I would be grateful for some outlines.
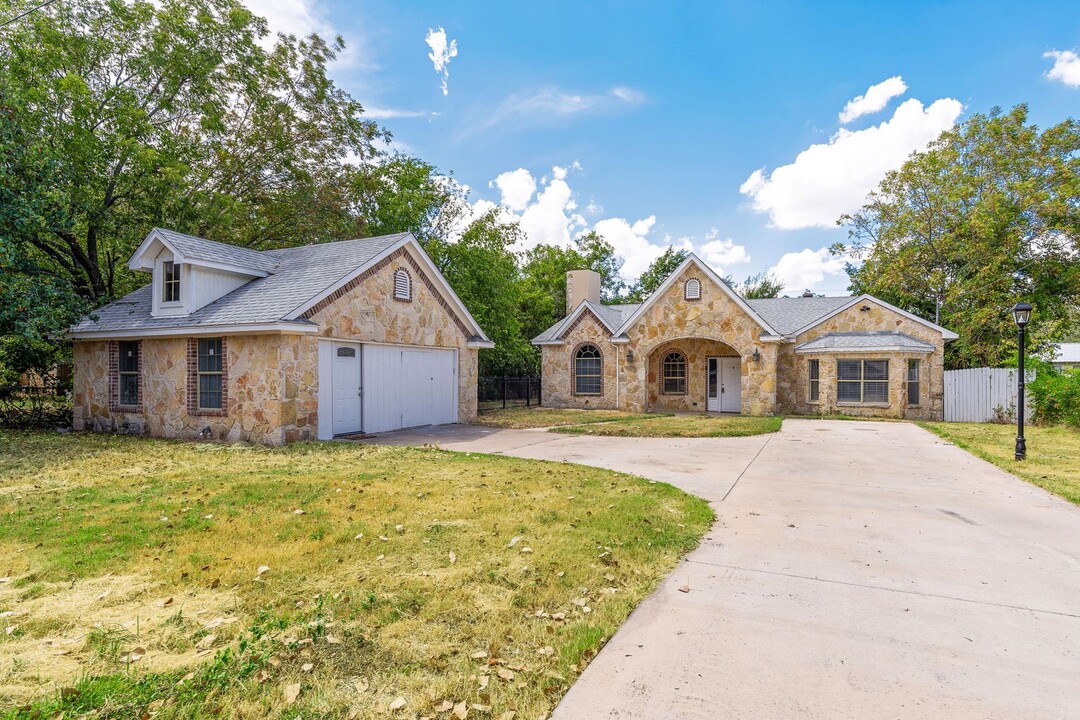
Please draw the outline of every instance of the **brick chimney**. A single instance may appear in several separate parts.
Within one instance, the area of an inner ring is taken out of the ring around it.
[[[568,315],[574,311],[581,302],[588,300],[598,303],[600,302],[600,294],[601,276],[597,272],[590,270],[572,270],[567,272],[566,285],[566,314]]]

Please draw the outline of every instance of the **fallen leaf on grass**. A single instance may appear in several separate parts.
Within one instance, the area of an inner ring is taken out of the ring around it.
[[[510,710],[512,711],[506,711],[498,716],[498,720],[513,720],[516,716],[516,711]]]
[[[12,625],[5,628],[5,634],[9,636],[13,634],[17,630],[19,626],[17,625]]]
[[[486,659],[488,657],[488,653],[482,650],[472,653],[470,656],[471,659],[478,660]]]
[[[513,548],[517,543],[523,539],[522,536],[514,536],[509,542],[507,546],[509,548]]]
[[[390,703],[389,708],[392,711],[396,711],[404,708],[407,703],[405,698],[400,696],[396,699]]]
[[[301,671],[307,673],[312,671],[314,667],[312,663],[304,663],[301,667]]]
[[[466,701],[461,701],[454,706],[452,715],[459,720],[466,720],[468,713],[468,707]]]
[[[291,705],[294,704],[301,692],[301,685],[298,683],[294,684],[290,684],[284,688],[283,693],[284,700],[287,705]]]
[[[195,676],[195,672],[189,672],[180,679],[177,684],[178,687],[193,679]]]
[[[552,656],[555,652],[553,647],[549,646],[541,648],[536,651],[537,654],[543,656]]]
[[[9,583],[13,579],[9,576],[5,576],[5,577],[0,578],[0,584]]]
[[[142,647],[137,647],[127,652],[122,654],[118,658],[120,662],[128,664],[139,661],[145,656],[146,650]]]
[[[341,644],[341,640],[332,635],[329,634],[324,637],[326,643],[331,644]]]
[[[172,597],[170,597],[161,602],[161,607],[168,607],[173,604],[174,600]]]
[[[262,575],[270,570],[269,566],[262,565],[264,566],[259,566],[257,569],[257,577]]]
[[[486,705],[475,703],[470,706],[474,710],[481,713],[486,713],[490,712],[490,706]]]
[[[453,551],[449,551],[449,560],[450,564],[452,564],[456,563],[457,555]]]
[[[306,514],[304,510],[297,508],[299,509],[294,510],[293,514],[296,515],[301,515]]]
[[[499,668],[497,672],[498,676],[502,679],[506,681],[512,681],[515,677],[515,673],[507,668]]]
[[[443,713],[448,712],[453,709],[454,706],[452,702],[448,700],[444,700],[434,708],[437,713]]]
[[[195,647],[198,649],[207,649],[212,646],[216,639],[216,635],[210,634],[205,636],[197,642]]]

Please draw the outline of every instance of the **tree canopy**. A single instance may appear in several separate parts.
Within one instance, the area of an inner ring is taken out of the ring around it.
[[[899,169],[889,172],[861,210],[839,221],[849,229],[850,244],[833,248],[864,261],[847,266],[854,292],[868,292],[957,332],[961,337],[947,347],[947,364],[952,367],[997,366],[1016,353],[1016,329],[1008,309],[1021,299],[1036,307],[1029,330],[1037,344],[1060,340],[1072,332],[1080,299],[1080,125],[1072,118],[1043,131],[1028,122],[1027,107],[1021,104],[1005,114],[996,109],[987,114],[975,114],[934,141],[924,152],[916,153]]]

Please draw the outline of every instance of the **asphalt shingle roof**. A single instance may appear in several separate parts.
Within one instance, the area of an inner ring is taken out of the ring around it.
[[[266,272],[273,272],[277,266],[277,262],[271,253],[259,251],[243,247],[216,242],[162,228],[154,228],[158,232],[184,256],[188,258],[240,266]]]
[[[750,299],[745,302],[777,332],[783,335],[792,334],[822,318],[851,301],[851,297],[797,297],[791,298]]]
[[[97,310],[72,327],[72,332],[95,332],[119,330],[153,330],[224,325],[280,322],[297,307],[317,296],[388,248],[406,237],[407,233],[260,252],[182,235],[187,246],[204,254],[188,256],[213,261],[210,255],[216,252],[220,261],[254,268],[248,253],[255,253],[263,267],[272,269],[273,274],[249,282],[187,316],[154,318],[151,314],[152,296],[149,284]],[[181,253],[189,255],[185,248]]]
[[[933,345],[896,331],[875,331],[869,332],[829,333],[797,346],[794,350],[805,352],[820,351],[875,350],[898,349],[916,352],[933,352],[935,348]]]

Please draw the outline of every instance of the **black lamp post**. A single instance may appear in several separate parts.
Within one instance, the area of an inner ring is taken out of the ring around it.
[[[1017,416],[1017,434],[1015,450],[1015,460],[1022,460],[1026,459],[1026,444],[1024,436],[1025,392],[1025,330],[1031,315],[1032,307],[1029,303],[1019,302],[1012,309],[1012,313],[1018,328],[1018,393]]]

